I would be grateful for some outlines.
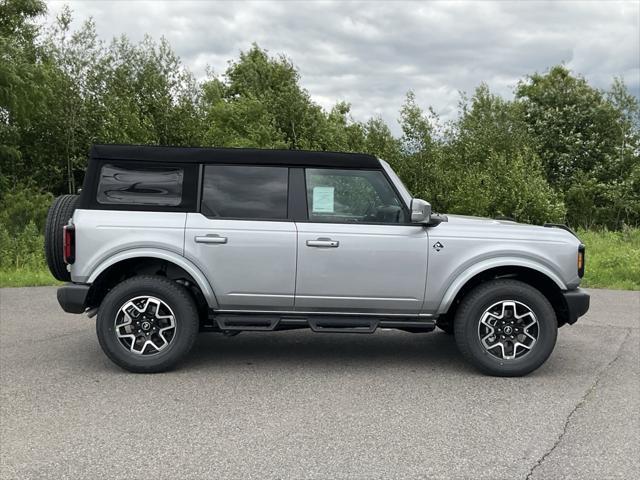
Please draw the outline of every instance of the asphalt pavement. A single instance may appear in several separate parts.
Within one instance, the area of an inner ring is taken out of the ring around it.
[[[373,335],[319,334],[306,331],[244,333],[234,337],[202,333],[188,359],[174,372],[152,375],[129,374],[115,366],[102,354],[95,335],[95,322],[85,316],[64,314],[56,303],[54,287],[0,289],[0,479],[93,479],[97,478],[150,479],[228,478],[237,479],[467,479],[579,479],[638,478],[640,474],[640,292],[592,290],[592,310],[574,326],[561,327],[555,352],[543,367],[525,378],[494,378],[481,375],[463,361],[452,338],[442,333],[414,334],[386,330]]]

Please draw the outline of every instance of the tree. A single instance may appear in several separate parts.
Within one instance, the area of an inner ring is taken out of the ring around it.
[[[0,191],[4,191],[11,186],[16,186],[20,181],[20,166],[22,159],[20,147],[21,142],[20,119],[30,118],[37,109],[39,95],[34,86],[40,76],[38,61],[41,53],[37,40],[39,28],[35,21],[46,12],[45,3],[39,0],[2,0],[0,4],[0,175]]]
[[[429,199],[437,210],[446,208],[443,192],[446,187],[443,182],[442,167],[440,160],[438,143],[434,137],[434,126],[438,120],[433,111],[429,110],[427,114],[418,106],[414,93],[410,91],[407,95],[404,103],[400,111],[400,124],[403,134],[400,141],[402,155],[394,164],[398,169],[398,173],[414,196]]]
[[[529,129],[536,142],[536,150],[541,158],[549,181],[559,191],[565,193],[568,210],[567,217],[570,223],[587,227],[598,224],[619,228],[622,221],[637,224],[640,220],[638,212],[638,187],[635,181],[639,162],[638,141],[637,99],[630,95],[621,81],[616,81],[609,95],[590,86],[584,78],[573,75],[565,66],[555,66],[545,74],[535,74],[520,82],[516,90],[516,98],[523,108]]]
[[[299,73],[288,58],[284,56],[270,58],[267,51],[254,44],[250,50],[241,53],[239,60],[231,63],[225,74],[227,82],[225,99],[231,103],[248,100],[254,104],[260,103],[272,117],[273,128],[280,133],[289,148],[324,149],[322,139],[317,134],[324,119],[322,109],[311,100],[308,92],[299,86]]]
[[[248,51],[240,53],[239,60],[231,62],[224,75],[218,78],[212,74],[202,86],[201,102],[206,128],[205,143],[210,145],[245,146],[268,148],[279,148],[352,151],[361,149],[364,139],[364,131],[362,126],[349,117],[350,107],[348,103],[338,103],[328,113],[312,101],[307,91],[301,87],[299,73],[289,59],[283,56],[270,57],[267,51],[254,44]]]
[[[363,125],[364,141],[362,149],[365,152],[387,161],[392,165],[399,167],[401,163],[402,153],[401,149],[402,145],[399,139],[395,138],[388,126],[380,117],[370,119]]]
[[[610,125],[616,124],[617,112],[600,91],[589,86],[584,78],[573,76],[565,66],[555,66],[547,74],[534,74],[518,84],[515,97],[521,102],[529,128],[537,143],[537,148],[550,181],[555,187],[568,188],[576,171],[588,171],[606,166],[610,155],[619,143]]]
[[[443,153],[447,167],[446,177],[455,180],[448,183],[449,211],[488,216],[505,216],[528,222],[541,223],[548,221],[561,221],[565,215],[561,197],[551,189],[546,180],[540,159],[535,150],[535,142],[528,132],[521,105],[503,99],[491,93],[486,84],[481,84],[470,100],[462,98],[458,120],[449,128]]]

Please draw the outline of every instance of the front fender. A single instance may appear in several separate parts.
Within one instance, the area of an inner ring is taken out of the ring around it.
[[[447,312],[457,294],[467,282],[477,275],[485,271],[498,267],[523,267],[538,271],[552,280],[562,290],[566,290],[567,286],[558,275],[546,266],[534,260],[520,257],[500,257],[488,259],[475,263],[467,268],[455,277],[448,287],[443,297],[437,310],[437,314],[443,314]]]
[[[208,281],[202,271],[190,261],[179,255],[171,251],[154,248],[139,248],[119,252],[100,264],[93,270],[86,283],[92,283],[108,268],[122,261],[134,258],[156,258],[170,262],[183,269],[195,280],[202,292],[210,308],[218,308],[218,303],[214,293]]]

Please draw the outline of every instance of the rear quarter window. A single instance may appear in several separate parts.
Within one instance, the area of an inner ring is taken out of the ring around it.
[[[182,202],[182,197],[185,175],[184,168],[164,166],[132,167],[107,163],[102,166],[97,191],[97,202],[104,205],[130,205],[167,206],[172,207],[179,206]]]

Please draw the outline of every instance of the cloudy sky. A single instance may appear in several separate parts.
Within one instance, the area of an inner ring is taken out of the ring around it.
[[[93,16],[100,36],[106,40],[123,33],[138,41],[146,33],[158,38],[165,35],[186,66],[202,78],[208,65],[217,73],[223,73],[228,61],[255,42],[273,54],[285,53],[300,70],[303,85],[317,102],[328,108],[338,100],[352,102],[354,118],[361,120],[376,115],[382,116],[396,131],[398,111],[408,90],[413,90],[422,106],[431,106],[446,119],[454,116],[460,91],[470,92],[483,80],[496,92],[509,97],[518,80],[528,73],[545,71],[549,66],[563,62],[598,87],[607,88],[614,76],[622,76],[635,95],[640,94],[640,1],[530,1],[340,2],[264,1],[239,3],[196,1],[49,1],[49,21],[67,4],[72,8],[77,23]]]

